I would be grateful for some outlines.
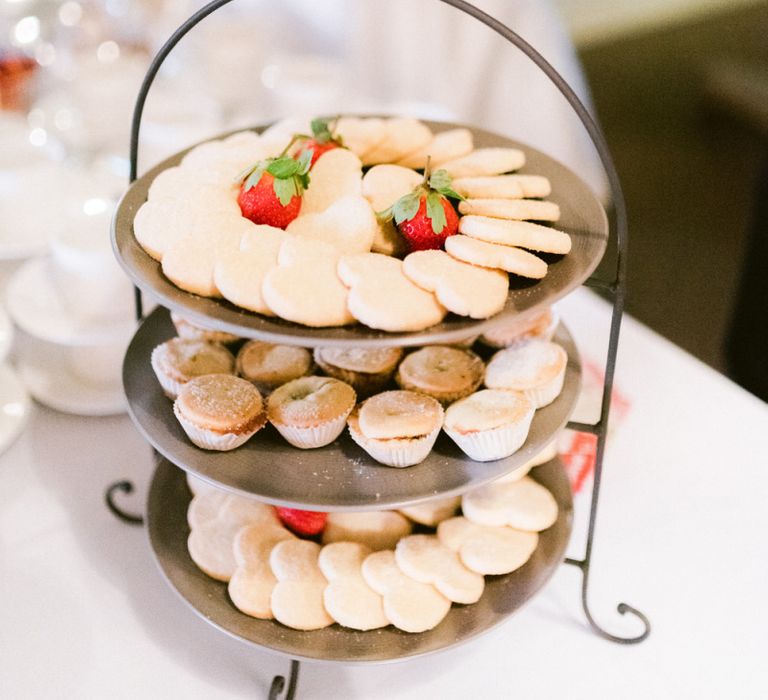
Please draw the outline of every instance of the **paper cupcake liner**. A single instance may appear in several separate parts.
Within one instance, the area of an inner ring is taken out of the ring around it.
[[[466,455],[472,459],[479,462],[492,461],[508,457],[518,450],[524,443],[527,438],[534,411],[530,411],[524,420],[516,423],[502,426],[497,428],[469,433],[463,433],[452,430],[444,426],[444,430]]]
[[[249,431],[237,433],[221,433],[208,429],[201,428],[187,419],[180,413],[176,401],[173,408],[174,414],[192,443],[203,449],[217,451],[227,451],[232,450],[242,445],[247,441],[266,424],[266,414],[263,414],[262,419]]]
[[[350,424],[349,431],[352,439],[376,461],[387,466],[401,468],[412,466],[421,462],[428,456],[436,440],[440,430],[440,425],[426,436],[415,438],[392,439],[384,440],[365,437],[360,431],[354,430]]]
[[[312,449],[327,445],[334,441],[342,432],[346,424],[347,417],[351,411],[352,407],[337,418],[317,426],[305,428],[271,422],[284,438],[288,442],[295,447],[302,449]]]
[[[166,396],[175,401],[179,394],[185,383],[174,380],[162,369],[160,360],[161,346],[157,346],[153,351],[151,355],[151,366]]]
[[[396,365],[391,369],[376,373],[372,373],[349,370],[332,365],[325,362],[319,358],[319,353],[315,352],[315,362],[323,372],[327,375],[351,385],[355,390],[359,397],[367,397],[384,390],[389,383],[395,370]]]
[[[553,402],[560,394],[562,390],[564,382],[566,365],[564,364],[560,372],[550,380],[540,386],[522,390],[522,392],[532,403],[536,409],[544,407]]]

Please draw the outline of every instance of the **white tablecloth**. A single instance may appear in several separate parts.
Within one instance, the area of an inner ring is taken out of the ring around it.
[[[616,384],[631,406],[609,442],[593,562],[590,599],[595,616],[614,633],[633,633],[639,630],[614,612],[621,600],[645,611],[654,625],[650,639],[638,646],[618,646],[589,633],[580,606],[580,571],[564,565],[543,592],[500,628],[458,649],[416,661],[380,666],[302,665],[297,697],[423,700],[427,698],[685,698],[766,698],[768,689],[764,642],[768,619],[765,596],[768,579],[768,474],[763,437],[768,427],[767,406],[633,320],[624,320]],[[151,452],[127,417],[84,420],[37,407],[25,433],[0,459],[0,694],[4,698],[163,698],[204,699],[265,697],[273,674],[288,672],[288,660],[232,640],[195,616],[166,585],[155,566],[143,528],[127,526],[114,518],[103,505],[104,488],[117,479],[130,478],[139,490],[125,502],[141,513],[152,467]],[[607,332],[608,306],[583,290],[561,303],[563,314],[586,357],[599,359]],[[579,496],[577,526],[583,527],[586,498]],[[577,532],[570,553],[578,557],[581,537]]]

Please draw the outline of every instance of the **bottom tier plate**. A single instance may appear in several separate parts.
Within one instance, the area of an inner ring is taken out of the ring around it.
[[[559,518],[553,526],[541,534],[537,550],[525,566],[506,576],[486,577],[486,588],[479,603],[463,606],[454,604],[446,618],[433,630],[417,634],[404,633],[392,627],[368,632],[358,632],[335,625],[318,631],[304,632],[288,628],[274,621],[257,620],[240,613],[229,600],[226,584],[210,579],[196,567],[187,551],[188,526],[186,514],[191,495],[186,483],[184,472],[165,460],[161,460],[154,475],[148,498],[147,519],[150,542],[158,564],[167,581],[187,605],[209,623],[235,638],[263,649],[303,660],[346,663],[376,663],[400,661],[448,649],[468,641],[504,621],[540,590],[563,560],[571,531],[573,507],[570,485],[559,458],[533,470],[531,476],[551,491],[559,505]]]

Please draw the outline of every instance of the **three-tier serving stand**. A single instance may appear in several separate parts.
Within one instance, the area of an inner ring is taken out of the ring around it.
[[[159,456],[144,517],[128,513],[115,502],[118,493],[131,494],[134,485],[123,480],[108,487],[105,501],[112,512],[126,523],[147,524],[153,552],[167,581],[202,618],[236,638],[291,657],[290,675],[274,677],[268,697],[295,697],[300,659],[364,663],[408,659],[461,643],[503,621],[542,587],[561,562],[582,570],[581,602],[589,625],[599,635],[615,643],[636,644],[647,638],[651,627],[646,615],[624,602],[616,606],[620,615],[632,614],[643,626],[639,635],[624,637],[606,631],[591,614],[588,590],[616,357],[624,300],[627,234],[626,214],[620,183],[602,132],[573,90],[542,56],[510,28],[464,0],[439,0],[484,24],[520,50],[542,70],[573,108],[594,144],[606,172],[612,195],[615,259],[609,280],[593,274],[608,245],[608,223],[604,210],[581,180],[554,160],[525,146],[530,171],[549,176],[563,213],[558,227],[569,232],[575,244],[570,255],[552,262],[548,276],[538,283],[512,286],[506,309],[492,319],[480,322],[454,318],[420,333],[384,334],[359,326],[316,330],[250,314],[218,300],[200,298],[177,289],[163,277],[159,265],[143,252],[132,235],[133,216],[146,197],[149,185],[158,173],[181,162],[182,152],[137,178],[139,132],[146,98],[161,65],[178,42],[203,19],[232,0],[213,0],[184,22],[165,43],[152,62],[138,94],[132,123],[130,186],[118,208],[113,227],[113,243],[117,257],[135,283],[136,311],[140,326],[125,356],[124,382],[132,418]],[[583,284],[609,297],[613,305],[599,419],[594,424],[569,421],[580,384],[580,361],[567,329],[561,325],[556,339],[568,349],[569,361],[563,395],[550,406],[537,412],[528,440],[518,453],[507,459],[481,465],[466,458],[444,436],[423,464],[402,471],[378,466],[346,437],[320,450],[298,451],[267,431],[232,453],[213,454],[193,447],[185,439],[150,369],[150,349],[174,334],[166,307],[206,326],[272,342],[308,346],[411,346],[453,342],[483,331],[515,315],[532,314]],[[475,606],[455,606],[441,626],[420,635],[410,635],[388,628],[373,639],[338,627],[295,635],[274,621],[254,620],[241,614],[228,602],[225,586],[208,578],[193,565],[186,550],[186,510],[190,495],[179,467],[223,488],[271,503],[318,510],[362,510],[394,508],[464,491],[515,469],[545,446],[564,427],[596,436],[596,452],[586,544],[582,558],[564,558],[571,527],[572,505],[570,487],[559,459],[535,469],[534,477],[553,491],[562,512],[555,526],[543,534],[539,549],[527,565],[507,577],[489,577],[483,599]],[[473,128],[476,145],[520,145]],[[141,291],[157,296],[163,306],[144,317]],[[450,125],[430,124],[437,131]]]

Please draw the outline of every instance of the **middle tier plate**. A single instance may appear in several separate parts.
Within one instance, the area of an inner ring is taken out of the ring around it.
[[[418,465],[402,469],[381,466],[353,442],[346,431],[332,445],[312,450],[301,450],[290,446],[270,424],[240,448],[227,452],[204,451],[191,443],[173,413],[172,402],[164,394],[151,368],[150,359],[153,348],[176,335],[167,309],[158,307],[141,325],[128,348],[124,362],[123,379],[131,417],[151,445],[171,462],[205,480],[237,493],[254,496],[271,504],[309,509],[343,511],[399,508],[442,495],[456,495],[490,481],[517,468],[541,451],[566,423],[575,405],[580,388],[581,368],[577,350],[567,329],[561,324],[554,339],[567,350],[569,359],[562,393],[552,404],[536,411],[526,442],[513,456],[492,462],[475,462],[468,457],[442,432],[430,455]]]

